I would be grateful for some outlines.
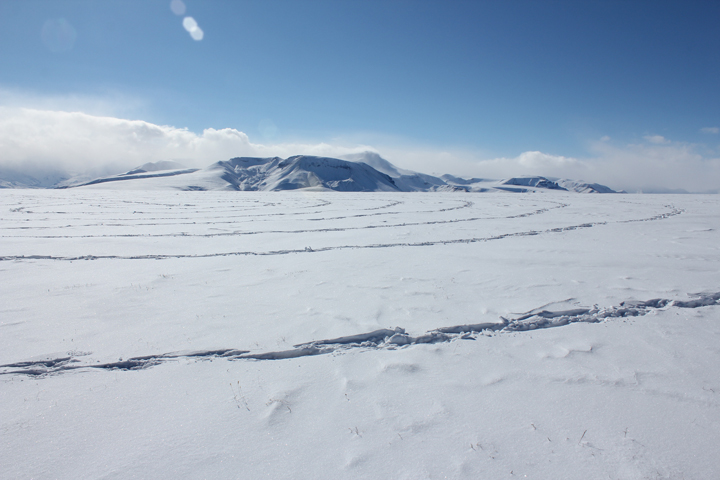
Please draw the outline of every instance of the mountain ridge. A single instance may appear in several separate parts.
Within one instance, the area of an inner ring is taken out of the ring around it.
[[[312,190],[350,192],[419,192],[452,191],[480,193],[485,192],[505,192],[522,193],[554,190],[581,193],[618,193],[606,186],[579,181],[538,176],[521,176],[498,180],[459,177],[451,175],[435,176],[398,168],[375,152],[365,152],[356,154],[345,155],[341,158],[301,155],[292,156],[284,159],[279,157],[237,157],[216,162],[204,168],[190,168],[173,161],[150,162],[122,173],[92,178],[86,174],[74,176],[55,175],[52,179],[37,180],[30,176],[3,178],[0,171],[0,188],[84,188],[143,189],[257,191]]]

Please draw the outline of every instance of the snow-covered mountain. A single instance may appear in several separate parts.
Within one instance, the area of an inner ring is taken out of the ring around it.
[[[400,191],[404,192],[451,191],[484,192],[500,191],[521,193],[553,190],[586,193],[614,193],[612,189],[602,185],[585,183],[566,179],[554,179],[538,176],[513,177],[508,179],[494,180],[472,178],[468,179],[449,175],[438,177],[399,168],[374,152],[365,152],[357,154],[345,155],[343,159],[300,155],[284,159],[277,157],[262,158],[254,157],[239,157],[217,162],[205,168],[188,168],[176,162],[164,161],[145,164],[123,173],[95,178],[84,175],[74,176],[55,174],[42,180],[33,177],[14,175],[5,179],[0,171],[0,187],[61,188],[93,187],[98,188],[152,190],[210,190],[273,191],[302,189],[365,192]]]
[[[500,180],[477,179],[479,178],[465,179],[456,177],[449,175],[443,175],[442,178],[446,183],[455,187],[461,189],[471,192],[486,192],[496,190],[520,193],[542,190],[547,190],[568,191],[580,193],[619,193],[604,185],[567,179],[561,179],[538,176],[523,176]]]
[[[607,186],[596,183],[586,183],[584,182],[566,179],[560,179],[555,181],[559,186],[566,189],[566,190],[573,191],[580,193],[626,193],[624,192],[618,192],[607,187]]]
[[[221,177],[237,190],[254,190],[271,191],[304,189],[308,188],[341,191],[396,191],[400,190],[389,176],[365,164],[326,157],[302,156],[294,156],[283,160],[277,157],[271,158],[260,158],[242,157],[220,162],[210,166],[208,170],[221,172]]]
[[[295,156],[285,159],[274,157],[269,158],[241,157],[217,162],[203,169],[189,169],[170,161],[167,165],[147,164],[122,174],[97,179],[70,186],[79,187],[106,185],[112,188],[150,189],[211,190],[269,191],[306,189],[363,192],[376,191],[400,191],[391,178],[363,163],[323,157],[303,156]]]
[[[34,168],[30,171],[14,168],[0,167],[0,188],[51,188],[70,177],[63,172],[52,169],[34,171]]]
[[[425,174],[399,168],[395,166],[375,152],[362,152],[364,153],[353,154],[342,156],[346,159],[355,162],[361,162],[368,165],[376,170],[385,174],[392,178],[394,183],[400,190],[408,192],[413,191],[433,191],[447,189],[448,184],[440,178]]]
[[[170,161],[159,161],[157,162],[153,162],[147,163],[143,165],[125,173],[124,175],[131,175],[150,172],[154,172],[166,170],[178,170],[183,169],[186,167],[178,162]]]

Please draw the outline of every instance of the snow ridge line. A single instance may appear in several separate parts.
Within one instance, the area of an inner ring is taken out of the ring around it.
[[[76,358],[90,353],[68,352],[66,356],[54,357],[49,356],[0,366],[0,375],[25,375],[38,377],[82,369],[123,370],[138,370],[152,367],[168,361],[183,359],[211,360],[215,358],[231,360],[279,360],[334,353],[355,349],[369,350],[374,349],[395,349],[422,344],[444,343],[461,339],[474,340],[481,335],[521,332],[565,326],[574,323],[597,323],[610,319],[642,316],[657,310],[671,308],[696,308],[720,305],[720,292],[690,294],[696,298],[687,301],[663,299],[658,298],[645,301],[622,301],[619,306],[582,308],[559,311],[552,311],[536,309],[512,318],[500,317],[501,322],[496,322],[460,325],[438,328],[417,336],[408,335],[404,328],[381,329],[366,333],[309,342],[295,345],[290,350],[255,353],[246,350],[230,349],[178,352],[129,358],[110,363],[83,363]]]

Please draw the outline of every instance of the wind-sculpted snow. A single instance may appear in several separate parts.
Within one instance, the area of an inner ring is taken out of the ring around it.
[[[500,317],[499,322],[458,325],[438,328],[416,336],[409,335],[403,327],[381,329],[370,332],[329,339],[318,340],[296,345],[292,349],[257,353],[232,348],[206,351],[175,352],[122,359],[108,363],[84,363],[81,358],[91,353],[68,352],[59,356],[48,355],[41,358],[30,359],[0,366],[0,375],[21,375],[38,376],[62,373],[80,369],[123,370],[137,370],[156,366],[168,361],[225,359],[230,360],[284,360],[302,357],[344,352],[355,349],[365,350],[405,348],[416,345],[442,343],[460,340],[476,340],[481,336],[493,333],[504,334],[565,326],[575,323],[595,323],[620,318],[644,316],[655,310],[674,307],[688,309],[720,305],[720,292],[691,294],[695,299],[686,301],[657,298],[645,301],[626,301],[617,306],[583,308],[555,311],[536,309],[513,318]]]

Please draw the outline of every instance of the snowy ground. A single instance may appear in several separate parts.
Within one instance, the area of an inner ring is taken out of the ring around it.
[[[461,478],[716,479],[720,466],[720,196],[584,195],[555,192],[528,194],[406,194],[191,192],[0,190],[0,479],[149,478]]]

